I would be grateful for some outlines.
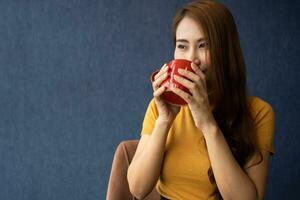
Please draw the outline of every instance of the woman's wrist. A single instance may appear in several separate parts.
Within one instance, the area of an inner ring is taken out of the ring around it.
[[[156,124],[160,126],[165,126],[169,127],[173,122],[173,120],[167,119],[160,117],[159,116],[156,120]]]
[[[196,127],[200,130],[201,130],[204,135],[211,133],[209,132],[214,132],[219,128],[217,123],[213,116],[211,116],[213,115],[209,116],[205,119],[203,119],[202,118],[201,123],[197,121],[195,123]]]
[[[201,130],[205,138],[209,137],[213,137],[217,135],[218,133],[219,135],[219,128],[216,122],[209,122],[211,123],[206,123],[205,125],[201,127]]]
[[[155,126],[153,132],[155,132],[155,135],[163,136],[167,136],[168,133],[172,123],[171,123],[167,120],[159,118],[157,118],[157,120],[155,122]]]

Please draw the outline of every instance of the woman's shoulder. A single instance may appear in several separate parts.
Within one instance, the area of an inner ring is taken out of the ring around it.
[[[148,101],[148,105],[147,108],[148,106],[147,110],[151,110],[151,111],[156,113],[157,111],[157,110],[154,98],[153,98]]]
[[[249,103],[251,107],[258,108],[272,108],[272,106],[267,102],[259,97],[255,96],[249,96],[248,99],[248,103]]]
[[[158,112],[157,109],[156,105],[155,100],[153,97],[148,103],[148,108],[152,110],[153,112],[157,113]]]
[[[258,97],[254,96],[250,96],[249,98],[248,96],[248,100],[250,112],[254,118],[255,119],[259,118],[263,118],[267,115],[274,115],[274,112],[272,107],[269,103],[262,99]]]

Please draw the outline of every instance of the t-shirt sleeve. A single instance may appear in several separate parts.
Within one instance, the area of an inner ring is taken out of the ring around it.
[[[271,106],[266,102],[256,97],[253,99],[251,104],[252,108],[252,114],[254,121],[254,130],[255,132],[254,139],[258,148],[259,149],[268,151],[272,156],[275,152],[274,145],[274,139],[275,119],[275,115],[273,110]]]
[[[158,116],[158,113],[154,99],[152,99],[149,104],[144,117],[142,128],[141,134],[151,134],[155,124],[155,122]]]

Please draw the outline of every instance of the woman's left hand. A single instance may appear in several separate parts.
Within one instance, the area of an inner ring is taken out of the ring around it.
[[[209,102],[206,85],[206,79],[205,75],[194,62],[190,65],[195,72],[187,71],[189,70],[179,69],[178,71],[181,76],[174,76],[174,78],[177,82],[181,84],[189,90],[191,94],[188,93],[180,89],[175,87],[171,87],[171,90],[182,98],[187,102],[194,120],[196,127],[203,131],[206,127],[208,125],[214,124],[215,122],[212,112],[211,106]]]

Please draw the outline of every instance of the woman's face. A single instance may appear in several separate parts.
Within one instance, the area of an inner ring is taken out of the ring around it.
[[[192,61],[199,66],[201,70],[205,73],[211,68],[211,64],[207,40],[204,36],[204,34],[200,24],[197,24],[191,17],[185,16],[179,23],[176,32],[176,45],[174,53],[174,59],[184,59]]]

